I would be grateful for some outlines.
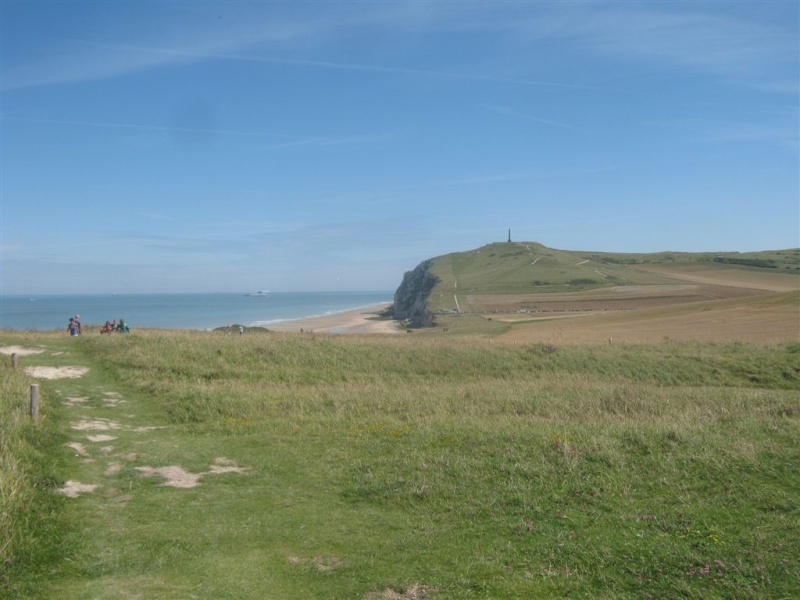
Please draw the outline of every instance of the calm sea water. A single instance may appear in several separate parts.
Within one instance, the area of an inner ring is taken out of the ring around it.
[[[23,330],[27,329],[38,330],[66,329],[70,316],[80,315],[83,324],[103,324],[106,320],[123,319],[132,327],[198,329],[208,329],[236,323],[251,326],[268,326],[273,323],[324,315],[391,302],[394,292],[307,292],[303,293],[275,292],[262,296],[228,293],[79,295],[0,296],[0,328]]]

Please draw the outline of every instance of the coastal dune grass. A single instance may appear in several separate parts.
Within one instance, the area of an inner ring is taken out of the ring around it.
[[[62,464],[60,446],[64,439],[60,432],[61,423],[57,419],[41,417],[37,424],[32,421],[28,402],[31,381],[19,369],[12,369],[8,361],[4,361],[0,367],[0,597],[11,588],[11,572],[21,568],[40,569],[50,565],[57,558],[68,526],[58,509],[58,499],[54,497],[51,490]]]
[[[178,464],[196,473],[205,470],[214,457],[223,456],[248,469],[247,474],[209,477],[192,490],[166,488],[125,468],[107,485],[129,492],[125,505],[99,493],[63,502],[60,538],[71,541],[66,555],[28,571],[16,591],[39,597],[248,598],[528,598],[788,598],[800,595],[800,344],[659,344],[561,348],[549,344],[501,345],[482,340],[451,342],[432,338],[263,334],[232,336],[214,333],[142,331],[130,336],[97,336],[71,341],[70,362],[79,358],[92,368],[92,385],[122,391],[131,411],[160,426],[138,450],[137,466]],[[88,383],[59,382],[62,394]],[[51,349],[63,347],[66,340],[51,340]]]

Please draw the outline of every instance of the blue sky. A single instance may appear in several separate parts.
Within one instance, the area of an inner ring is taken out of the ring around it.
[[[630,252],[766,250],[800,246],[800,189],[798,172],[799,12],[797,1],[717,2],[468,2],[300,2],[48,2],[0,1],[0,293],[394,290],[406,272],[426,258],[506,239],[508,227],[516,241],[536,241],[558,249]]]

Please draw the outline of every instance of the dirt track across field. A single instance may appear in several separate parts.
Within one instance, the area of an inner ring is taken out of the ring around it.
[[[800,277],[795,274],[782,273],[767,269],[760,271],[738,269],[733,267],[729,268],[710,267],[701,265],[692,265],[677,267],[655,265],[637,266],[636,270],[647,272],[674,278],[681,281],[724,286],[729,287],[741,287],[772,292],[787,292],[800,290]]]
[[[604,311],[637,310],[688,303],[737,298],[768,294],[762,290],[743,287],[699,284],[678,285],[624,286],[574,293],[539,294],[520,296],[467,296],[470,306],[482,311],[520,311],[534,313],[547,313],[577,311]]]
[[[651,343],[669,340],[692,341],[748,341],[762,343],[800,341],[800,276],[784,273],[773,273],[742,269],[710,269],[692,265],[685,268],[648,266],[647,271],[674,278],[676,284],[611,288],[582,293],[517,297],[484,297],[479,299],[489,311],[506,309],[505,314],[492,314],[491,319],[513,323],[510,330],[498,338],[505,341],[568,344],[599,343]],[[522,312],[512,314],[509,307]]]

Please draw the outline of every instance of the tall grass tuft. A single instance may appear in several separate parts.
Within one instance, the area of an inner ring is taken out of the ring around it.
[[[511,420],[522,417],[592,423],[618,420],[690,424],[701,413],[721,410],[714,402],[731,402],[728,394],[718,394],[717,388],[747,390],[800,390],[800,376],[797,367],[800,357],[794,345],[758,346],[743,344],[665,344],[661,345],[570,348],[536,345],[516,346],[408,340],[404,338],[354,340],[341,337],[281,336],[227,337],[187,332],[92,340],[88,347],[114,376],[160,399],[176,423],[216,425],[234,420],[242,422],[264,421],[278,428],[292,422],[329,427],[357,422],[454,421]],[[756,411],[761,403],[747,399],[749,409]]]
[[[0,596],[6,592],[10,598],[19,591],[16,576],[23,572],[29,573],[52,563],[55,558],[63,524],[57,517],[59,500],[52,495],[52,484],[57,465],[58,445],[61,438],[57,430],[57,424],[51,419],[46,408],[41,409],[39,422],[35,423],[30,419],[29,400],[29,380],[21,370],[13,369],[5,363],[0,366],[0,475]]]

